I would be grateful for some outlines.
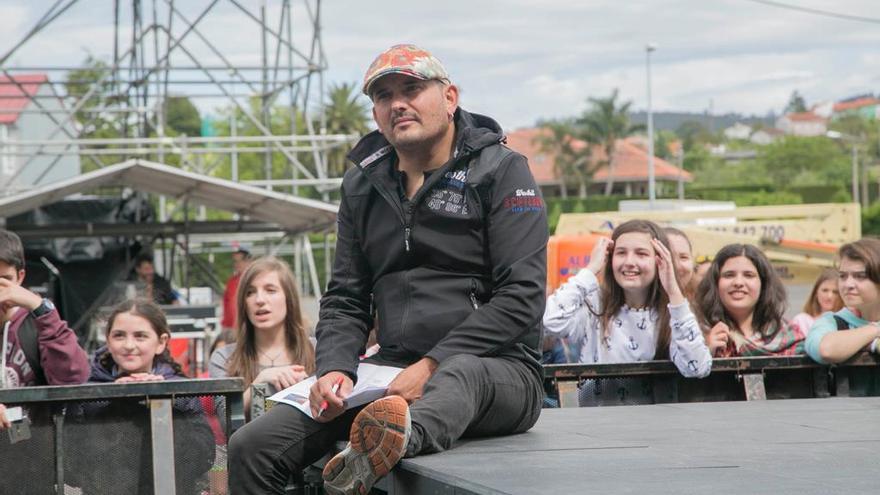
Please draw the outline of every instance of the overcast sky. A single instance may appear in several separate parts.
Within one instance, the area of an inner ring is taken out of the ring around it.
[[[880,11],[877,0],[780,0],[787,3],[849,15],[875,18],[875,22],[858,22],[781,9],[747,0],[446,0],[442,2],[336,0],[323,3],[323,42],[329,66],[327,82],[360,81],[373,56],[395,42],[413,42],[430,50],[445,64],[454,81],[462,88],[462,107],[494,116],[508,129],[532,125],[539,119],[571,116],[583,110],[587,96],[606,96],[615,88],[638,109],[646,108],[645,44],[652,41],[658,45],[652,56],[653,106],[655,110],[705,111],[712,101],[714,113],[737,112],[762,115],[781,110],[793,90],[799,90],[810,103],[880,90]],[[108,60],[112,53],[112,0],[81,0],[16,52],[7,66],[66,65],[81,63],[87,52]],[[259,63],[259,34],[254,23],[226,0],[220,0],[200,24],[203,34],[230,59],[238,63]],[[55,0],[0,0],[0,53],[6,53],[37,21]],[[210,1],[204,0],[178,0],[174,3],[192,20]],[[198,40],[190,39],[184,44],[204,62],[215,58]],[[268,0],[270,25],[277,25],[279,1]],[[295,20],[306,18],[305,4],[298,0],[293,3]],[[239,0],[245,6],[258,13],[258,0]],[[294,41],[307,51],[304,33]],[[152,0],[142,1],[151,19]],[[165,0],[156,0],[163,17]],[[295,32],[306,33],[305,28],[295,23]]]

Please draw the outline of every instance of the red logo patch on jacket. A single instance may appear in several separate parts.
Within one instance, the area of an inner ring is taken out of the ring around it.
[[[513,195],[504,198],[503,203],[503,208],[513,213],[540,211],[544,210],[544,204],[542,198],[536,194],[535,189],[516,189]]]

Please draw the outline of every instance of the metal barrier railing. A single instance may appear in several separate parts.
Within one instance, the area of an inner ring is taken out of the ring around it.
[[[688,402],[841,396],[880,396],[880,356],[862,352],[843,364],[821,365],[805,356],[773,357],[714,358],[711,375],[703,379],[684,378],[670,361],[654,361],[612,364],[572,364],[544,365],[546,387],[557,395],[560,407],[576,407],[584,402],[579,396],[579,390],[587,381],[620,380],[637,381],[649,403]],[[595,395],[591,403],[597,405],[627,404],[625,398],[613,393]]]
[[[187,450],[194,434],[199,434],[197,440],[212,449],[210,463],[214,463],[215,436],[209,423],[211,413],[200,398],[221,398],[225,403],[225,412],[219,420],[224,431],[232,431],[244,424],[243,381],[239,378],[179,380],[120,384],[93,384],[20,388],[0,390],[0,402],[8,408],[22,406],[27,418],[14,426],[8,439],[0,433],[0,493],[70,493],[71,488],[79,488],[79,493],[125,493],[116,475],[127,476],[124,481],[134,486],[134,493],[145,493],[144,488],[152,484],[152,493],[163,495],[181,493],[179,476],[175,476],[175,467],[187,471],[187,462],[181,463],[175,449]],[[208,468],[200,474],[199,483],[207,488]],[[210,492],[226,493],[224,485]],[[91,482],[91,490],[84,487]]]

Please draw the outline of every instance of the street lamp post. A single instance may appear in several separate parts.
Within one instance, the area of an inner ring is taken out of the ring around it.
[[[826,132],[826,137],[837,140],[848,141],[851,146],[851,152],[852,156],[851,160],[852,186],[852,202],[861,204],[859,186],[859,173],[857,143],[857,138],[837,131],[830,130]]]
[[[649,42],[646,46],[646,61],[647,83],[647,116],[648,138],[648,174],[649,206],[652,211],[655,205],[656,193],[654,155],[653,115],[652,112],[651,89],[651,53],[657,49],[656,44]]]

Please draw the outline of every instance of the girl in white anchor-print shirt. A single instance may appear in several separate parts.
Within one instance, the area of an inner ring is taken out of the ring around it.
[[[543,323],[546,332],[579,344],[581,363],[620,363],[670,358],[685,377],[704,377],[710,373],[712,358],[696,320],[678,284],[666,234],[653,221],[631,220],[620,225],[613,231],[611,240],[603,238],[594,247],[587,269],[582,270],[554,292],[547,302]],[[601,273],[605,282],[600,284],[596,276]]]

